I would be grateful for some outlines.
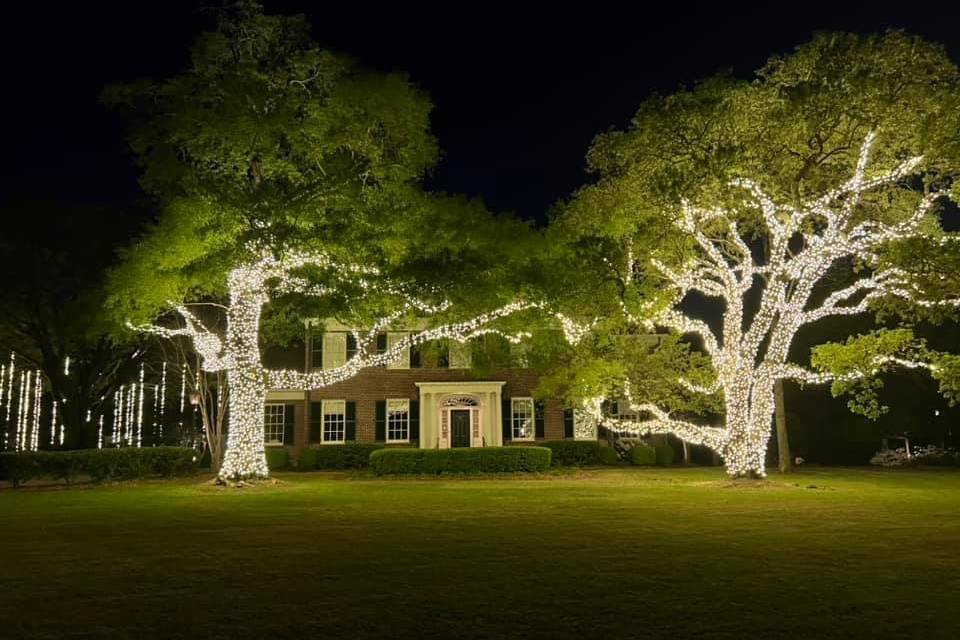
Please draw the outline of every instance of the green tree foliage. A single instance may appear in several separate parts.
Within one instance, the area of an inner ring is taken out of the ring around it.
[[[858,220],[879,219],[889,225],[913,213],[920,195],[937,190],[957,197],[956,179],[960,170],[960,74],[940,46],[896,30],[880,35],[820,34],[788,55],[773,57],[748,81],[721,74],[667,96],[653,96],[641,105],[627,130],[598,135],[586,158],[594,180],[557,208],[549,234],[557,279],[545,284],[571,315],[584,321],[600,317],[595,333],[618,335],[643,331],[629,317],[650,318],[677,301],[650,257],[675,270],[688,263],[695,249],[694,240],[672,225],[684,201],[701,208],[724,207],[738,212],[737,226],[759,264],[769,252],[765,227],[757,206],[745,206],[743,190],[730,182],[743,177],[756,182],[778,204],[798,203],[843,184],[854,174],[861,145],[869,132],[877,132],[870,165],[888,169],[913,156],[924,156],[917,177],[864,196],[854,211]],[[924,222],[924,236],[886,246],[872,266],[903,268],[917,286],[942,301],[960,295],[957,273],[958,247],[939,222],[945,208],[941,200]],[[583,355],[562,360],[558,376],[576,382],[573,396],[616,393],[616,377],[624,373],[637,387],[643,381],[629,374],[630,357],[614,358],[600,346]],[[876,309],[893,317],[943,321],[953,317],[951,310],[892,299],[877,302]],[[864,272],[864,263],[837,263],[818,286],[821,298]],[[711,301],[692,294],[682,304],[715,325],[718,310]],[[670,401],[671,393],[648,389],[645,401]],[[888,341],[864,338],[859,348],[888,348]],[[746,298],[757,300],[766,283],[760,277]],[[677,376],[695,365],[681,360],[671,363]],[[718,221],[717,238],[729,231]]]
[[[491,216],[480,203],[423,192],[418,183],[438,158],[438,145],[429,131],[430,100],[402,74],[369,72],[348,57],[320,48],[304,18],[266,15],[251,1],[223,11],[214,30],[201,35],[193,46],[187,71],[164,81],[143,80],[109,88],[103,98],[130,122],[130,143],[143,169],[142,184],[162,205],[161,216],[125,254],[124,264],[111,275],[112,313],[118,322],[148,322],[173,301],[223,297],[226,271],[257,251],[321,250],[341,261],[378,265],[390,275],[433,287],[445,285],[447,295],[497,281],[496,275],[507,275],[509,261],[522,254],[516,240],[529,237],[525,224]],[[279,300],[264,325],[288,338],[297,303],[313,304],[312,313],[345,312],[351,292],[326,299],[327,309],[316,308],[316,301]]]

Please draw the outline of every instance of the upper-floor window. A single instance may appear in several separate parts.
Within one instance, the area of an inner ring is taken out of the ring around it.
[[[533,398],[528,397],[524,398],[511,398],[511,438],[514,440],[531,440],[535,439],[535,408]]]
[[[469,369],[472,364],[471,344],[467,343],[451,341],[449,345],[448,358],[448,366],[452,369]]]
[[[388,369],[406,369],[410,368],[410,351],[409,347],[405,347],[400,353],[398,358],[387,365]],[[391,353],[398,345],[401,341],[409,335],[407,332],[388,332],[386,335],[386,350]]]

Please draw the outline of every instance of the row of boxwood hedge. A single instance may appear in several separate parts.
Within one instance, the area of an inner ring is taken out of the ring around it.
[[[145,448],[117,448],[65,451],[10,452],[0,453],[0,480],[9,481],[16,487],[33,478],[46,477],[63,480],[69,483],[78,476],[87,475],[95,481],[114,479],[133,479],[154,476],[167,477],[177,475],[184,475],[195,472],[197,467],[197,453],[194,449],[177,447],[149,447]]]
[[[647,465],[655,465],[668,466],[673,463],[675,454],[673,447],[669,445],[662,445],[652,446],[644,444],[636,444],[630,451],[631,464],[644,466]]]
[[[370,469],[376,475],[399,474],[419,474],[426,475],[505,472],[545,472],[551,465],[551,451],[548,447],[526,446],[523,447],[497,447],[442,449],[381,449],[370,454]]]
[[[301,453],[297,463],[298,471],[362,469],[369,467],[370,456],[373,452],[384,448],[384,445],[372,444],[362,444],[349,443],[341,445],[310,448],[304,449]]]
[[[542,444],[552,451],[552,465],[557,466],[591,466],[617,464],[618,459],[616,452],[610,447],[603,446],[597,441],[549,441]]]

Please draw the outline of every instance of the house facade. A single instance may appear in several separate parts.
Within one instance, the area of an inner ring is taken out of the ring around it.
[[[558,402],[534,400],[533,393],[539,382],[538,372],[523,366],[522,354],[513,354],[508,366],[479,373],[473,366],[470,345],[453,343],[408,350],[390,366],[365,368],[355,377],[321,389],[305,390],[270,389],[264,411],[265,442],[268,447],[289,447],[294,454],[306,447],[341,445],[345,443],[381,444],[385,446],[432,448],[482,447],[556,440],[597,440],[597,427]],[[349,328],[331,320],[310,322],[302,350],[302,367],[308,371],[337,368],[356,352],[356,344]],[[408,333],[399,328],[379,335],[376,348],[385,351]],[[276,366],[266,355],[266,366]],[[291,354],[287,355],[286,367],[291,365]]]

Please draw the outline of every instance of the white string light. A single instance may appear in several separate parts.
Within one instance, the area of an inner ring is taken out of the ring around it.
[[[31,440],[30,450],[37,450],[39,446],[39,434],[42,392],[42,380],[39,368],[35,373],[35,390],[34,399],[33,418]]]
[[[136,431],[136,447],[141,447],[142,441],[143,418],[144,398],[144,363],[141,364],[139,379],[139,392],[137,418]]]
[[[103,449],[103,442],[104,420],[104,416],[102,413],[99,417],[98,440],[98,449]]]
[[[827,317],[853,315],[867,311],[871,302],[883,296],[897,296],[925,306],[958,305],[958,299],[930,299],[897,268],[884,268],[877,259],[880,248],[891,241],[922,234],[922,222],[941,193],[924,194],[907,220],[894,224],[857,218],[855,210],[864,192],[901,181],[922,162],[920,157],[908,159],[892,170],[867,180],[866,171],[875,133],[864,140],[853,177],[841,186],[798,206],[777,205],[756,183],[741,178],[732,184],[746,190],[763,216],[770,248],[767,264],[756,264],[736,225],[737,212],[719,208],[699,209],[684,201],[675,225],[696,240],[696,257],[677,270],[654,258],[652,264],[675,290],[674,304],[650,319],[638,320],[628,313],[627,317],[647,326],[659,325],[701,336],[718,376],[715,387],[680,381],[687,389],[708,393],[723,391],[727,419],[723,428],[700,426],[676,419],[656,406],[628,401],[633,411],[650,416],[648,420],[624,422],[602,415],[598,399],[588,401],[585,408],[598,421],[616,431],[636,433],[674,433],[686,441],[703,443],[723,455],[730,476],[765,475],[764,464],[774,409],[774,384],[778,379],[794,378],[808,382],[828,382],[832,377],[789,364],[785,359],[799,328]],[[832,265],[843,258],[856,258],[874,267],[873,273],[862,276],[852,285],[831,293],[822,303],[811,308],[811,295]],[[717,335],[705,322],[692,318],[675,307],[691,291],[725,302],[721,335]],[[757,312],[744,328],[744,299],[759,275],[767,281]],[[875,360],[874,365],[927,366],[907,360],[884,358]],[[631,268],[627,286],[638,285]],[[802,239],[802,247],[795,249],[793,242]]]
[[[16,371],[15,363],[16,355],[13,351],[10,355],[10,363],[8,373],[8,387],[6,396],[5,415],[5,421],[8,425],[10,422],[11,411],[13,400],[13,395],[14,379]]]
[[[416,298],[408,298],[400,311],[373,322],[373,328],[363,336],[357,331],[358,347],[356,355],[340,367],[331,370],[306,373],[291,370],[277,371],[265,370],[261,364],[258,343],[261,310],[269,300],[269,283],[274,283],[274,292],[296,291],[308,295],[327,295],[331,289],[314,285],[291,272],[307,266],[324,268],[366,290],[373,289],[372,277],[380,274],[375,268],[337,263],[323,253],[295,252],[282,258],[266,255],[231,270],[227,279],[229,298],[226,334],[223,339],[207,329],[184,305],[172,305],[183,319],[183,327],[175,329],[153,326],[132,328],[171,338],[181,336],[191,338],[205,371],[226,370],[230,389],[228,414],[229,424],[225,454],[219,477],[225,480],[266,477],[268,472],[264,450],[263,408],[268,388],[320,388],[351,378],[364,368],[385,365],[397,360],[411,347],[432,340],[444,339],[463,341],[495,332],[514,343],[529,335],[525,332],[508,334],[493,329],[490,324],[509,315],[539,306],[533,303],[512,303],[466,321],[449,323],[409,334],[395,343],[384,353],[376,353],[376,334],[406,314],[430,315],[446,311],[450,305],[445,301],[435,305]],[[386,285],[381,288],[389,293],[401,293],[401,287]],[[184,366],[181,399],[181,416],[186,391]]]

